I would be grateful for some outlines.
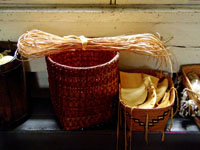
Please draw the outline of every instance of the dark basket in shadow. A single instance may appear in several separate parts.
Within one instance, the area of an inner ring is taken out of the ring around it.
[[[6,63],[7,64],[0,65],[0,127],[3,129],[7,128],[11,128],[20,123],[28,116],[28,108],[26,90],[26,85],[24,67],[22,62],[17,60],[18,59],[13,58],[10,62]],[[5,42],[4,43],[0,43],[0,52],[3,52],[6,48],[7,50],[10,43],[12,51],[8,54],[14,56],[16,46],[11,45],[11,43]],[[21,59],[20,55],[16,56],[20,59]]]

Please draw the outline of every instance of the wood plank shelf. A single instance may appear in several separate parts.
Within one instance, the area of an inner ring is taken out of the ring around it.
[[[0,131],[0,149],[6,150],[7,149],[14,149],[16,148],[21,150],[24,149],[34,150],[37,149],[46,149],[50,150],[61,149],[85,149],[89,150],[96,149],[115,149],[116,145],[116,123],[111,122],[107,124],[95,126],[89,128],[72,131],[65,131],[60,125],[57,120],[52,108],[51,104],[50,99],[32,99],[32,113],[28,119],[23,123],[19,126],[11,130],[4,131]],[[145,144],[144,137],[144,133],[136,132],[133,133],[133,143],[134,149],[184,149],[193,148],[197,147],[199,143],[200,133],[198,128],[192,119],[182,118],[177,115],[173,121],[173,127],[171,131],[166,131],[165,142],[161,142],[162,133],[149,133],[149,145]],[[120,148],[123,149],[123,130],[120,133]],[[167,128],[169,128],[169,124],[168,122]]]
[[[109,150],[116,149],[116,121],[113,121],[106,124],[103,124],[83,129],[71,131],[65,131],[61,126],[58,121],[54,112],[52,106],[49,96],[38,98],[40,97],[34,97],[32,93],[29,93],[29,100],[31,113],[24,122],[17,126],[11,129],[5,130],[0,130],[0,149],[5,150],[15,149],[24,150],[36,150],[44,149],[53,150],[57,149],[62,150],[80,150],[103,150],[101,149]],[[171,131],[167,130],[170,126],[170,119],[167,126],[165,134],[165,141],[161,142],[162,133],[158,132],[149,133],[149,145],[145,144],[144,133],[140,132],[133,132],[132,149],[137,150],[160,149],[165,150],[172,149],[194,149],[199,146],[200,138],[200,131],[193,120],[190,118],[182,118],[177,114],[173,120],[173,127]],[[124,149],[124,133],[122,128],[120,131],[120,149]],[[34,81],[30,79],[30,73],[27,77],[27,81]],[[44,89],[40,92],[48,93],[48,89]],[[29,88],[32,86],[29,82],[28,84]]]

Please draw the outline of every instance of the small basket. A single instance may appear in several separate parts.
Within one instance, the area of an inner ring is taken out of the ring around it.
[[[182,73],[182,82],[184,87],[192,91],[191,83],[190,82],[187,76],[188,73],[191,72],[195,72],[199,77],[200,75],[200,65],[186,65],[181,67]],[[192,92],[188,92],[189,98],[193,100],[198,107],[199,110],[200,108],[200,101],[198,99],[196,94]],[[199,128],[200,128],[200,119],[198,117],[194,117],[194,119]]]
[[[168,79],[169,85],[169,89],[173,89],[170,92],[170,100],[172,100],[174,102],[169,106],[161,108],[145,109],[136,108],[132,109],[132,108],[124,104],[122,100],[120,100],[121,107],[125,113],[127,115],[123,115],[125,116],[126,123],[130,131],[144,131],[148,130],[148,132],[157,131],[155,132],[159,131],[163,132],[164,131],[171,112],[174,104],[175,98],[175,91],[173,82],[171,78],[167,75],[160,72],[158,72],[150,70],[137,70],[133,71],[130,72],[134,73],[143,73],[147,74],[160,78],[160,79],[164,77]]]
[[[49,85],[52,103],[53,103],[54,109],[61,123],[66,130],[78,129],[95,125],[106,122],[112,119],[114,111],[118,90],[118,85],[119,79],[118,68],[119,52],[103,51],[81,51],[77,50],[75,51],[67,51],[60,53],[51,55],[46,58],[47,66],[49,77]]]

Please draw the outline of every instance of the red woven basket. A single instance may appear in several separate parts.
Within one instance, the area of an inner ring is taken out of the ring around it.
[[[47,66],[49,77],[49,85],[51,98],[53,105],[55,111],[61,123],[66,130],[78,129],[106,122],[112,119],[113,114],[114,110],[114,103],[117,97],[119,76],[118,71],[119,52],[103,51],[66,51],[61,53],[51,55],[46,58]]]

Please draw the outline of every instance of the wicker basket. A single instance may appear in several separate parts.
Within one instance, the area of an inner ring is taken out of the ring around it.
[[[120,100],[120,103],[123,111],[125,111],[126,117],[124,114],[126,122],[126,123],[130,131],[145,131],[147,126],[148,130],[148,132],[157,131],[161,131],[162,133],[165,129],[170,114],[173,107],[174,103],[169,106],[161,108],[148,109],[144,109],[136,108],[132,109],[132,108],[124,104],[122,100]],[[168,79],[169,83],[169,89],[173,89],[174,85],[172,79],[167,75],[160,72],[156,72],[151,70],[136,70],[130,72],[139,73],[143,73],[155,76],[161,79],[162,78],[164,77]],[[175,101],[175,91],[173,90],[171,90],[170,95],[170,100]],[[147,118],[148,115],[148,120]]]
[[[49,85],[51,97],[52,102],[56,113],[61,123],[66,130],[78,129],[106,122],[112,119],[113,114],[114,110],[114,104],[116,101],[118,90],[118,82],[119,78],[118,69],[119,52],[93,51],[66,51],[61,53],[51,55],[46,58],[47,66],[49,77]]]
[[[190,81],[189,80],[187,76],[188,73],[191,72],[195,72],[199,77],[200,75],[200,65],[186,65],[181,67],[182,73],[182,82],[184,87],[189,89],[192,90]],[[188,92],[189,98],[193,100],[198,107],[199,110],[200,108],[200,102],[197,98],[197,95],[191,92]],[[194,117],[194,119],[199,128],[200,128],[200,119],[198,117]]]

